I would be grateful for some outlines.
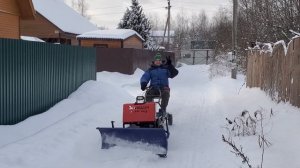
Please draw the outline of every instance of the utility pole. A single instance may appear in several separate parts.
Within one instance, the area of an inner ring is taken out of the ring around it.
[[[168,51],[170,46],[170,16],[171,18],[170,9],[171,9],[170,0],[168,0],[168,6],[165,8],[168,9],[168,15],[165,27],[163,40],[163,44],[164,44],[164,40],[166,32],[167,27],[168,28],[168,32],[167,36],[168,34],[167,40],[167,44],[166,48],[167,46],[166,50]]]
[[[170,0],[168,0],[168,35],[167,48],[167,52],[169,50],[170,46],[170,23],[171,17],[170,10],[171,8],[170,4]]]
[[[231,77],[234,79],[236,79],[237,73],[237,63],[236,59],[237,45],[237,18],[238,4],[238,0],[233,0],[233,21],[232,38],[232,58],[233,68],[231,72]]]

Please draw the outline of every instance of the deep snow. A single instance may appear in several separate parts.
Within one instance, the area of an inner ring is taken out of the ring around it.
[[[230,152],[231,148],[221,140],[221,136],[227,132],[224,128],[227,122],[225,118],[233,118],[245,110],[253,112],[262,108],[267,116],[272,108],[274,116],[265,120],[265,135],[273,145],[265,150],[264,168],[280,168],[288,166],[290,168],[300,168],[300,162],[298,158],[300,154],[300,137],[298,133],[300,128],[300,109],[287,104],[276,104],[263,92],[256,88],[252,89],[246,88],[244,84],[245,77],[241,75],[235,81],[228,76],[209,79],[209,66],[201,65],[189,66],[185,65],[179,68],[179,75],[175,78],[170,80],[171,90],[171,96],[168,111],[174,115],[174,125],[170,127],[170,132],[168,157],[164,159],[158,157],[151,152],[142,150],[123,147],[115,147],[108,150],[101,150],[101,137],[95,127],[110,127],[110,120],[116,121],[116,125],[121,126],[122,114],[122,103],[135,102],[135,96],[143,94],[139,87],[139,79],[143,72],[138,69],[133,76],[109,72],[102,72],[97,74],[97,81],[88,81],[66,99],[60,102],[46,112],[29,118],[18,124],[10,126],[0,126],[0,168],[7,168],[51,168],[91,168],[132,167],[197,168],[201,167],[208,168],[239,168],[242,164],[240,159]],[[244,152],[248,155],[251,165],[256,166],[260,164],[260,156],[261,150],[258,146],[256,136],[250,137],[239,137],[235,138],[237,146],[242,145]]]

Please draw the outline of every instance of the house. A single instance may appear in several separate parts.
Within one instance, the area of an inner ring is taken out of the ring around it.
[[[88,32],[77,36],[77,38],[79,41],[80,46],[94,47],[111,48],[128,48],[143,49],[143,42],[144,40],[138,33],[133,30],[129,29],[116,29],[112,30],[100,30]]]
[[[22,36],[30,36],[39,38],[47,42],[65,44],[78,45],[78,41],[76,40],[76,36],[85,32],[94,31],[92,30],[97,30],[97,26],[91,23],[85,18],[78,13],[67,5],[61,0],[32,0],[37,14],[35,20],[29,21],[21,21],[21,32]]]
[[[153,42],[154,42],[156,46],[160,47],[164,47],[167,48],[168,34],[168,32],[164,33],[164,31],[160,30],[152,30],[154,31],[150,31],[150,37],[151,37]],[[175,32],[171,30],[170,33],[170,49],[173,49],[174,47],[174,42]]]
[[[35,17],[35,12],[32,1],[30,0],[0,0],[0,38],[5,38],[20,39],[20,20],[34,19]]]

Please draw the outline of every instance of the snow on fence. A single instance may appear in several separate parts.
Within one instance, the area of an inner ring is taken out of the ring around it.
[[[83,83],[88,80],[96,80],[96,69],[95,65],[96,57],[96,53],[94,48],[86,48],[64,45],[58,45],[46,43],[31,42],[20,40],[4,39],[0,39],[0,125],[14,124],[23,120],[33,115],[41,113],[45,111],[61,100],[68,97],[68,95],[74,91]]]
[[[248,51],[247,78],[247,87],[259,87],[271,96],[271,98],[277,101],[289,102],[295,106],[300,107],[300,37],[296,37],[288,43],[287,49],[284,42],[279,42],[274,45],[273,49],[263,50],[252,49]]]

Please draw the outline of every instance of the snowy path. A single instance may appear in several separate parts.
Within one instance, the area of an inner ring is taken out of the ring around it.
[[[108,150],[100,150],[101,139],[96,127],[110,127],[110,121],[115,120],[117,125],[121,125],[122,104],[134,101],[136,96],[142,93],[139,89],[139,78],[143,72],[138,71],[133,75],[122,75],[118,73],[103,72],[98,74],[99,81],[90,81],[85,84],[67,99],[61,102],[45,113],[28,119],[14,126],[0,126],[0,168],[30,168],[34,167],[41,168],[110,168],[114,167],[125,168],[139,167],[144,168],[162,167],[167,168],[229,168],[240,167],[241,163],[230,151],[229,147],[221,141],[221,137],[225,123],[225,117],[232,116],[240,113],[243,109],[254,110],[263,107],[267,109],[271,106],[276,110],[276,105],[267,98],[262,91],[248,89],[244,87],[240,90],[244,82],[241,76],[238,80],[233,80],[228,77],[218,78],[210,81],[208,77],[208,66],[182,66],[179,76],[171,80],[171,97],[168,109],[174,116],[174,125],[170,127],[170,132],[168,157],[164,159],[158,157],[151,152],[138,149],[115,147]],[[287,156],[296,168],[300,163],[293,161],[294,157]],[[293,112],[298,110],[285,105],[282,109],[287,107]],[[294,118],[299,120],[300,116],[292,113]],[[276,164],[269,163],[270,167],[275,168]],[[291,127],[297,126],[298,122],[294,122]],[[287,152],[293,149],[286,148]],[[300,149],[297,145],[295,149]],[[279,164],[278,168],[283,165]]]

